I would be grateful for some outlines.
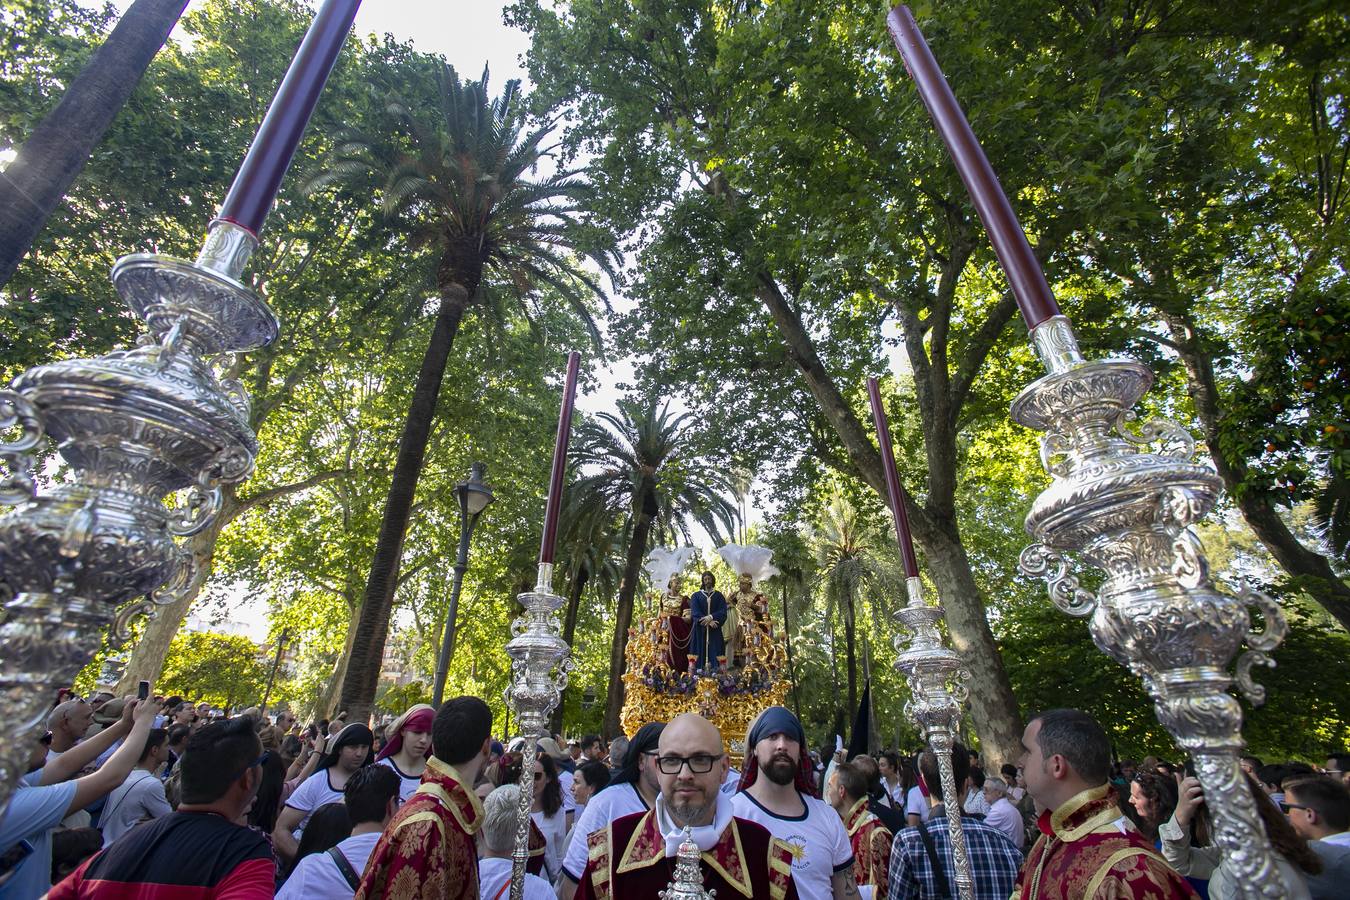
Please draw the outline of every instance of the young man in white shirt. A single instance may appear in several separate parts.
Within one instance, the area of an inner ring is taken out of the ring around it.
[[[100,816],[99,825],[103,835],[103,846],[107,847],[116,839],[142,822],[153,820],[173,811],[166,798],[164,784],[157,775],[167,757],[167,732],[159,727],[149,731],[138,764],[109,796]]]
[[[787,844],[793,853],[792,876],[801,900],[852,900],[860,896],[853,872],[854,860],[851,843],[838,814],[830,805],[814,796],[814,774],[801,723],[788,709],[780,706],[767,708],[756,720],[748,736],[741,791],[732,800],[734,815],[762,824],[775,837]]]
[[[351,835],[326,852],[309,854],[300,861],[277,895],[277,900],[298,900],[315,897],[334,898],[351,898],[360,883],[361,874],[383,831],[400,804],[401,778],[388,766],[368,766],[360,769],[348,778],[343,788],[343,802],[353,826]]]

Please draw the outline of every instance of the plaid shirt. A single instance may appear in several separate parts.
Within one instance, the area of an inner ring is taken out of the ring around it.
[[[929,821],[921,826],[904,828],[895,838],[889,872],[889,900],[915,900],[957,896],[956,872],[945,813],[940,806],[934,809]],[[973,875],[975,900],[1007,900],[1013,894],[1017,875],[1024,857],[1006,835],[976,819],[965,816],[962,825]],[[926,827],[945,872],[950,893],[946,895],[939,893],[931,862],[917,827]]]

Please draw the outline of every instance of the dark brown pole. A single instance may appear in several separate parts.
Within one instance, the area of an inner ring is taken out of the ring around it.
[[[893,8],[888,17],[890,33],[939,133],[943,139],[987,232],[1029,330],[1050,318],[1061,314],[1040,266],[1001,185],[907,6],[900,5]]]
[[[911,533],[904,502],[905,496],[898,478],[888,424],[879,391],[878,379],[870,376],[867,380],[867,388],[882,458],[889,505],[891,509],[898,545],[907,579],[919,577],[919,571],[913,545]]]
[[[575,397],[580,355],[578,351],[569,353],[562,404],[556,437],[549,488],[546,502],[545,519],[538,563],[553,563],[554,559],[563,484]]]

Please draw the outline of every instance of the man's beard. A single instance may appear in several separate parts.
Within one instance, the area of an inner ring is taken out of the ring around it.
[[[769,780],[778,785],[788,785],[794,783],[798,765],[785,755],[777,755],[768,762],[760,767]]]
[[[695,827],[709,823],[712,819],[710,812],[715,811],[715,801],[711,803],[704,803],[696,805],[687,803],[683,804],[672,802],[669,807],[671,817],[676,825],[680,827],[690,826]]]

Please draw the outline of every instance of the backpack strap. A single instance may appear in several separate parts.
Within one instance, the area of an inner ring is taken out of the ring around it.
[[[327,851],[345,880],[354,892],[359,887],[361,878],[338,848],[334,846]]]
[[[939,897],[948,900],[952,897],[950,887],[941,858],[937,852],[934,840],[928,831],[928,823],[922,821],[917,827],[922,842],[933,869],[935,886]]]

